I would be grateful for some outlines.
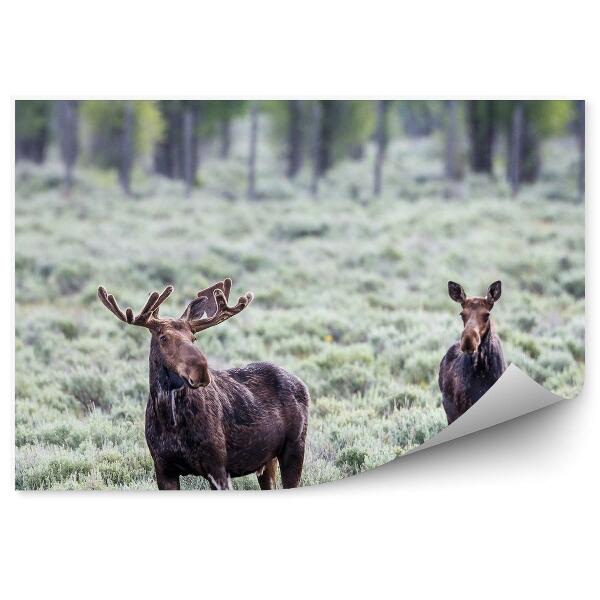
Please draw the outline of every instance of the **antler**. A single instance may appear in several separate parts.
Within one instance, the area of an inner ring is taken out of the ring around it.
[[[194,317],[203,317],[204,312],[207,316],[215,315],[218,311],[218,306],[214,294],[214,290],[221,290],[224,294],[227,301],[229,300],[230,291],[232,283],[231,278],[225,278],[224,280],[220,281],[205,289],[197,293],[197,299],[194,308],[195,315],[189,317],[189,320],[195,320]],[[201,309],[203,312],[199,312]]]
[[[159,307],[173,291],[174,287],[170,285],[165,288],[161,294],[155,291],[151,293],[146,303],[138,315],[134,317],[133,310],[129,307],[124,311],[120,308],[112,294],[108,294],[105,288],[101,285],[98,289],[98,296],[107,309],[109,310],[122,321],[126,323],[141,326],[148,327],[160,320],[157,317]]]
[[[219,286],[213,286],[213,298],[216,309],[213,315],[205,318],[189,320],[192,330],[196,333],[219,324],[237,314],[247,307],[253,299],[253,294],[249,292],[239,298],[238,302],[235,306],[231,307],[227,305],[228,294],[231,284],[231,280],[227,279],[222,282],[224,290]],[[202,296],[207,290],[198,293],[198,298],[206,298],[206,296]]]

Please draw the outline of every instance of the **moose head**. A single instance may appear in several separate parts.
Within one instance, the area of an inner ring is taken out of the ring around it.
[[[167,286],[162,293],[152,292],[138,315],[134,316],[132,309],[128,308],[124,311],[120,308],[112,294],[108,294],[103,286],[98,287],[98,295],[104,306],[123,322],[149,329],[152,335],[152,344],[157,350],[166,369],[177,384],[173,387],[189,386],[194,389],[209,385],[211,380],[206,357],[194,344],[197,333],[216,325],[239,313],[250,304],[254,295],[249,292],[239,298],[238,303],[232,307],[227,304],[232,281],[227,278],[198,293],[197,297],[191,301],[179,319],[159,318],[159,307],[173,291],[173,286]]]
[[[460,284],[450,281],[448,283],[448,291],[451,299],[461,304],[462,310],[460,314],[464,327],[460,342],[461,351],[471,354],[475,353],[479,347],[481,341],[489,331],[490,327],[490,314],[495,302],[501,297],[501,281],[496,281],[489,286],[487,293],[485,297],[467,297],[463,288]]]

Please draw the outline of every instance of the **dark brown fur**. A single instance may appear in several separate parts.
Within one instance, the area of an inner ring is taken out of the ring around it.
[[[490,312],[501,294],[501,282],[497,281],[491,285],[485,298],[481,297],[467,298],[461,285],[452,282],[448,282],[449,296],[462,306],[461,316],[464,327],[460,341],[451,346],[441,362],[438,381],[442,396],[442,401],[449,424],[463,414],[485,394],[499,378],[506,368],[501,345],[491,320]]]
[[[159,489],[179,489],[181,475],[198,475],[207,479],[212,489],[229,489],[230,478],[256,473],[261,489],[274,489],[277,460],[284,488],[297,487],[301,477],[308,417],[309,394],[304,382],[271,363],[253,363],[244,367],[219,371],[210,369],[202,352],[193,344],[195,333],[222,321],[243,309],[252,299],[251,294],[241,298],[236,307],[228,307],[226,303],[231,281],[227,280],[199,293],[180,319],[158,319],[158,305],[153,304],[134,319],[119,309],[114,299],[101,288],[99,295],[105,305],[121,319],[148,327],[152,333],[149,362],[150,393],[146,410],[146,438],[154,463]],[[208,312],[213,316],[203,317]]]

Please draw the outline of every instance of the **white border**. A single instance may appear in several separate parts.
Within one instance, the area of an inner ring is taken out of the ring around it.
[[[184,494],[177,497],[153,494],[19,494],[13,491],[12,393],[5,387],[2,473],[2,544],[5,594],[21,597],[165,597],[180,594],[220,594],[248,597],[428,597],[458,598],[589,597],[594,589],[598,532],[598,471],[600,411],[598,369],[588,368],[585,393],[576,401],[561,404],[502,426],[409,457],[357,479],[283,494]],[[598,230],[598,204],[594,199],[596,162],[593,142],[598,133],[597,20],[586,2],[433,2],[405,3],[337,1],[204,3],[176,1],[78,3],[59,0],[49,3],[22,0],[3,7],[0,56],[3,60],[2,156],[4,200],[2,282],[12,280],[12,175],[11,96],[155,97],[457,97],[582,97],[588,100],[587,231]],[[5,386],[12,381],[12,323],[5,319],[3,326],[2,364]],[[588,265],[598,263],[598,235],[588,236],[587,298],[598,298],[597,278]],[[592,306],[587,319],[588,365],[598,364],[598,325]],[[9,290],[2,295],[3,315],[13,314]]]

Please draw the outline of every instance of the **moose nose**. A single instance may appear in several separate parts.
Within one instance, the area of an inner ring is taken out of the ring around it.
[[[187,379],[189,386],[195,389],[208,385],[209,381],[205,382],[203,382],[199,380],[192,377],[188,377]]]
[[[209,385],[211,381],[210,376],[207,369],[201,369],[199,370],[194,370],[188,373],[186,377],[187,382],[189,386],[195,389]]]
[[[480,339],[478,334],[475,332],[463,335],[461,339],[461,350],[468,354],[472,354],[478,349]]]

